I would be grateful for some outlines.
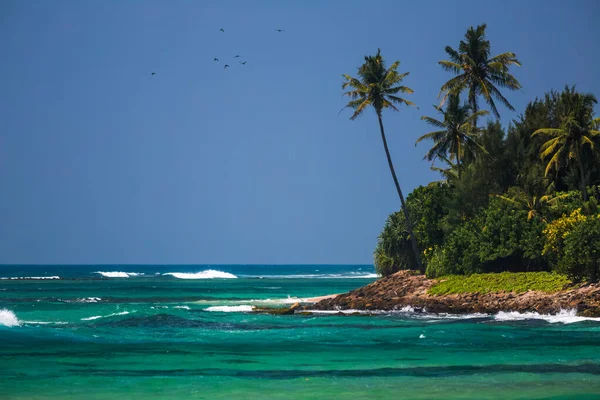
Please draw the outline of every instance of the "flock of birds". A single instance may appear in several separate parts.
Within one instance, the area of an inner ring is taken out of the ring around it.
[[[239,64],[244,65],[248,62],[246,61],[239,61],[238,59]],[[285,31],[281,29],[275,29],[276,32],[281,33]],[[213,62],[219,62],[219,59],[216,57],[214,57]],[[224,69],[230,68],[230,66],[229,64],[225,64],[224,67]],[[233,58],[235,59],[240,58],[240,55],[235,55]],[[220,32],[224,33],[226,31],[222,28],[221,27]],[[155,74],[157,73],[153,72],[152,71],[151,76],[157,75]]]

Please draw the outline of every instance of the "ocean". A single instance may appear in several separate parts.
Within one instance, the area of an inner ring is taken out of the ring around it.
[[[368,284],[376,278],[372,265],[296,265],[274,266],[244,265],[127,265],[71,266],[0,266],[0,399],[437,399],[600,399],[600,319],[579,318],[569,309],[556,316],[509,313],[458,316],[415,313],[409,306],[395,312],[364,314],[317,313],[309,315],[269,315],[252,312],[254,306],[281,306],[312,297],[340,293]]]

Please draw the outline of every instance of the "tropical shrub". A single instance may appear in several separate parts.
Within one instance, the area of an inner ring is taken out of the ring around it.
[[[544,238],[542,234],[544,227],[544,223],[537,219],[528,219],[528,212],[523,209],[517,209],[497,198],[492,198],[489,206],[473,219],[462,224],[449,235],[446,241],[434,254],[430,262],[427,272],[428,277],[456,274],[463,275],[484,272],[521,271],[543,270],[547,267],[541,255],[544,244]]]
[[[545,237],[545,241],[542,252],[551,266],[556,266],[564,250],[565,239],[575,228],[575,226],[581,222],[585,221],[586,217],[581,212],[581,208],[577,208],[569,215],[564,215],[548,224],[543,231]]]
[[[440,183],[416,188],[407,198],[406,202],[412,221],[413,229],[418,240],[419,248],[423,249],[423,261],[426,263],[432,253],[434,247],[442,243],[444,238],[443,223],[447,210],[447,201],[451,188],[445,184]],[[397,211],[389,216],[381,233],[374,254],[374,260],[376,271],[383,276],[405,269],[418,269],[412,246],[404,214]]]
[[[573,281],[578,282],[584,280],[592,282],[597,282],[600,277],[600,215],[585,217],[577,222],[572,231],[567,234],[563,241],[563,250],[559,257],[557,271],[568,275]]]

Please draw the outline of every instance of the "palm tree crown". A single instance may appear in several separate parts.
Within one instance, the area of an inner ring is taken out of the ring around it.
[[[500,116],[493,98],[499,101],[513,112],[514,108],[500,92],[499,87],[514,90],[520,89],[521,85],[514,76],[508,72],[511,65],[521,66],[513,52],[505,52],[490,58],[490,41],[485,39],[486,23],[473,28],[469,28],[465,36],[465,40],[461,40],[457,51],[448,45],[445,50],[450,59],[438,62],[446,70],[454,73],[458,76],[451,79],[442,86],[440,96],[443,92],[442,105],[449,94],[460,94],[463,90],[468,90],[468,101],[475,113],[479,110],[477,99],[480,94],[489,105],[494,115],[499,119]]]
[[[478,150],[486,152],[476,141],[479,132],[474,126],[475,120],[480,116],[488,115],[489,111],[483,110],[472,113],[472,107],[468,104],[460,105],[460,101],[458,95],[450,94],[445,111],[439,106],[434,105],[434,107],[443,117],[443,121],[425,115],[421,119],[440,130],[428,133],[418,138],[415,145],[424,140],[429,139],[433,140],[434,144],[432,148],[428,151],[424,158],[431,162],[442,155],[445,160],[447,156],[450,161],[456,161],[456,168],[460,178],[460,163],[464,156],[466,150]]]
[[[583,199],[587,201],[586,179],[583,161],[584,156],[583,151],[587,145],[593,152],[595,148],[594,138],[600,137],[599,125],[600,118],[593,118],[593,108],[597,101],[594,95],[577,93],[567,87],[565,92],[561,97],[560,123],[558,128],[545,128],[536,130],[531,136],[542,135],[550,138],[540,147],[540,158],[545,159],[550,157],[545,170],[546,177],[553,169],[557,172],[571,161],[576,162],[580,173],[580,182]]]
[[[387,69],[384,62],[379,49],[375,56],[365,56],[365,62],[358,70],[358,79],[345,74],[343,76],[345,80],[341,89],[351,89],[343,94],[347,96],[352,100],[345,106],[353,109],[354,113],[350,119],[353,120],[363,113],[368,106],[372,106],[379,116],[384,108],[389,108],[395,111],[399,111],[396,105],[404,104],[410,106],[416,106],[413,103],[397,95],[404,93],[412,94],[413,90],[405,86],[399,85],[404,78],[409,75],[409,72],[400,74],[397,70],[401,61],[396,61]]]

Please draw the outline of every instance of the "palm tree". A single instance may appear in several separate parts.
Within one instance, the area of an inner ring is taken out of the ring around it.
[[[449,183],[453,180],[458,179],[457,165],[444,156],[439,154],[438,157],[448,164],[448,168],[440,168],[433,165],[429,166],[431,170],[439,173],[444,178],[439,181],[433,181],[427,186],[433,185],[437,185],[443,183]]]
[[[457,95],[468,89],[468,101],[475,114],[479,109],[477,98],[481,95],[489,105],[496,118],[500,117],[493,98],[499,101],[510,110],[514,112],[514,108],[501,93],[498,87],[513,90],[521,89],[521,85],[514,76],[508,72],[511,65],[521,66],[513,52],[505,52],[490,58],[490,41],[485,39],[486,23],[475,28],[470,27],[465,36],[465,40],[461,40],[457,51],[449,46],[444,48],[450,59],[438,62],[447,71],[454,72],[457,76],[451,79],[441,87],[440,95],[444,93],[441,106],[449,95]],[[474,125],[478,122],[475,118]]]
[[[477,149],[486,153],[485,149],[474,140],[480,134],[474,126],[475,120],[480,116],[488,115],[489,111],[483,110],[471,113],[471,106],[468,104],[460,105],[459,95],[450,94],[445,112],[440,106],[434,105],[434,108],[444,116],[443,121],[427,116],[420,118],[432,126],[442,129],[440,130],[428,133],[418,138],[415,145],[424,140],[429,139],[433,140],[434,145],[423,158],[432,161],[439,157],[448,155],[450,161],[456,160],[456,166],[459,180],[461,173],[461,160],[464,155],[466,149]]]
[[[559,201],[568,197],[569,193],[555,194],[555,185],[548,178],[544,176],[540,166],[535,166],[524,174],[522,187],[510,187],[506,195],[497,195],[495,196],[517,207],[528,211],[528,220],[536,218],[540,218],[542,222],[547,222],[544,216],[547,214],[550,207],[558,203]]]
[[[572,160],[576,161],[580,176],[580,184],[583,200],[588,202],[588,196],[586,186],[586,176],[583,161],[583,152],[586,145],[593,151],[595,150],[594,138],[600,136],[600,131],[597,127],[600,123],[600,118],[593,118],[593,108],[597,101],[594,95],[577,93],[567,87],[560,100],[561,112],[559,127],[538,129],[531,136],[542,135],[550,138],[540,147],[540,156],[542,160],[550,157],[545,170],[546,177],[554,168],[557,174],[561,167],[568,164]]]
[[[355,111],[349,119],[353,120],[360,116],[370,105],[374,109],[378,118],[381,136],[391,174],[399,197],[406,221],[408,231],[411,238],[411,242],[418,268],[422,272],[424,272],[421,262],[416,239],[412,228],[412,224],[398,180],[395,172],[389,151],[382,121],[382,110],[387,109],[399,111],[396,105],[416,106],[411,102],[397,95],[410,94],[413,90],[400,84],[409,73],[398,73],[399,61],[395,62],[387,69],[379,48],[375,56],[365,56],[365,62],[358,69],[358,79],[346,74],[342,75],[345,80],[341,89],[350,89],[343,94],[351,99],[344,108],[350,108]]]

